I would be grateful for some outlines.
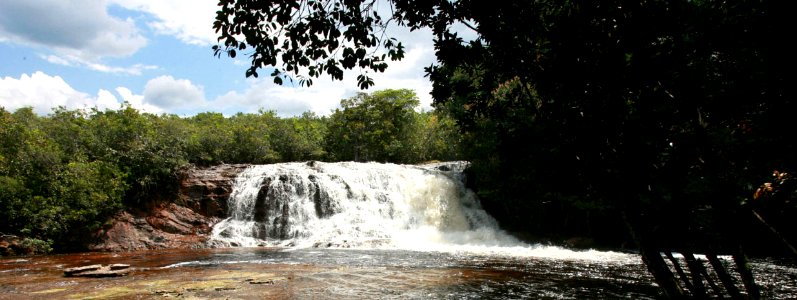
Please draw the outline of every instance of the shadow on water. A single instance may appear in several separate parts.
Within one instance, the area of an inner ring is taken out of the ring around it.
[[[227,248],[221,249],[173,250],[123,253],[89,253],[0,259],[0,299],[68,299],[72,298],[159,299],[166,297],[201,298],[276,299],[530,299],[657,299],[658,290],[637,255],[617,253],[601,256],[602,252],[591,254],[576,251],[574,257],[516,256],[394,250],[317,249],[248,248]],[[753,264],[766,298],[797,298],[797,269],[790,261],[758,260]],[[128,276],[113,278],[83,278],[63,276],[63,269],[80,265],[128,263],[135,269]]]

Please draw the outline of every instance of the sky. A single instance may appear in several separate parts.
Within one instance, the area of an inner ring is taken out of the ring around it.
[[[158,114],[164,113],[189,116],[202,112],[219,112],[229,116],[239,112],[255,113],[261,110],[272,110],[282,117],[297,116],[309,110],[319,115],[329,115],[339,104],[340,100],[350,97],[361,91],[356,83],[357,70],[346,71],[343,81],[334,81],[324,76],[317,78],[310,88],[287,82],[282,86],[274,84],[271,77],[245,78],[245,70],[249,65],[248,56],[240,54],[234,59],[225,56],[215,57],[211,48],[216,42],[217,36],[212,27],[217,9],[217,0],[0,0],[0,106],[11,112],[22,107],[32,107],[37,114],[47,115],[56,107],[62,106],[68,109],[118,109],[125,101],[138,110]],[[424,75],[423,68],[435,62],[431,31],[425,30],[411,32],[395,25],[389,32],[402,42],[406,50],[404,60],[390,63],[385,73],[370,73],[376,84],[365,92],[389,88],[405,88],[415,90],[421,102],[419,109],[431,110],[431,83]],[[265,76],[271,71],[261,71]]]

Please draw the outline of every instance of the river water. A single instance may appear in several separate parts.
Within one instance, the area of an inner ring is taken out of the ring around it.
[[[293,249],[260,247],[181,250],[159,250],[123,253],[88,253],[0,259],[0,299],[160,299],[167,298],[198,299],[658,299],[658,290],[637,255],[614,252],[588,251],[573,251],[556,247],[530,247],[518,255],[396,250],[334,249]],[[753,269],[765,299],[797,299],[797,268],[792,264],[776,261],[754,260]],[[128,263],[134,268],[128,276],[114,278],[63,277],[63,269],[76,265]]]
[[[458,162],[413,166],[379,164],[311,162],[253,166],[238,175],[229,202],[229,217],[215,225],[206,249],[166,250],[123,253],[91,253],[0,259],[0,299],[159,299],[167,297],[196,299],[656,299],[660,293],[638,254],[589,250],[576,251],[559,247],[523,243],[503,232],[496,221],[482,209],[474,193],[465,188],[462,171],[468,163]],[[753,270],[766,298],[797,298],[797,268],[791,261],[753,260]],[[130,263],[133,271],[127,276],[116,278],[76,278],[62,276],[65,268],[86,264]]]

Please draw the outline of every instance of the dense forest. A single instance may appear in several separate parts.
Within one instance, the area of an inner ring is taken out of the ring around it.
[[[308,112],[296,117],[281,118],[271,111],[264,111],[254,114],[239,113],[231,116],[210,112],[184,117],[143,113],[127,105],[118,110],[75,110],[57,109],[46,116],[35,115],[29,107],[10,112],[0,108],[0,221],[0,232],[24,237],[23,244],[41,251],[78,249],[119,210],[134,208],[151,199],[175,191],[179,171],[190,166],[207,166],[228,163],[247,163],[258,164],[308,160],[341,161],[349,160],[406,163],[416,163],[433,160],[450,160],[460,158],[459,137],[454,121],[444,114],[417,110],[420,103],[412,90],[380,90],[369,94],[363,93],[341,101],[341,107],[325,117]]]
[[[690,266],[695,285],[680,288],[661,254],[679,252],[689,259],[695,253],[732,255],[750,299],[758,297],[745,257],[754,252],[795,256],[797,185],[791,175],[797,165],[797,141],[793,137],[793,115],[797,110],[791,72],[797,67],[786,37],[791,36],[790,7],[782,1],[547,1],[388,1],[389,13],[375,8],[375,1],[359,0],[287,1],[221,0],[214,25],[220,43],[212,48],[216,56],[247,56],[251,65],[244,75],[270,74],[276,84],[292,81],[307,85],[322,75],[341,81],[345,70],[361,70],[357,80],[362,89],[375,85],[369,72],[381,72],[405,55],[401,42],[385,31],[390,25],[430,29],[434,36],[436,63],[426,69],[433,86],[434,112],[416,112],[417,101],[411,91],[391,90],[362,93],[341,102],[341,108],[325,118],[310,114],[292,118],[278,118],[272,111],[231,116],[209,113],[189,117],[145,115],[129,107],[116,111],[56,111],[43,118],[26,109],[1,114],[0,132],[0,205],[1,231],[27,237],[30,244],[64,246],[102,226],[108,214],[135,205],[174,184],[175,172],[186,166],[244,162],[259,163],[304,160],[349,160],[411,163],[432,160],[466,159],[472,162],[467,181],[477,191],[485,207],[506,228],[541,239],[554,235],[591,237],[611,245],[631,240],[667,297],[704,296],[702,267]],[[458,33],[464,26],[478,37],[465,42]],[[731,298],[738,294],[732,284],[725,284]]]
[[[374,1],[287,1],[222,0],[214,25],[219,39],[215,55],[246,53],[252,63],[245,76],[254,76],[266,69],[278,84],[288,78],[310,85],[320,75],[342,80],[345,69],[361,70],[357,79],[362,89],[374,85],[367,72],[380,72],[405,55],[401,42],[384,30],[392,25],[433,31],[437,63],[425,69],[434,85],[435,107],[450,114],[460,127],[465,145],[464,156],[473,163],[470,176],[486,208],[514,229],[531,232],[561,231],[580,234],[632,237],[646,264],[667,297],[705,296],[700,266],[690,266],[696,284],[681,288],[660,254],[677,251],[690,258],[693,252],[731,254],[743,277],[749,298],[758,298],[745,258],[753,248],[794,250],[794,186],[788,178],[797,164],[797,144],[791,134],[797,103],[790,74],[797,66],[784,37],[791,36],[789,8],[783,1],[661,1],[423,1],[391,0],[387,12],[376,9]],[[764,182],[766,197],[752,197],[757,188]],[[461,36],[464,27],[478,36],[466,41]],[[738,296],[734,288],[726,283],[730,297]]]

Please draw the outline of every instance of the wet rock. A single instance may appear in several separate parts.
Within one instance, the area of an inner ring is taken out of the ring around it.
[[[0,233],[0,256],[30,255],[40,253],[47,253],[49,250],[43,247],[38,246],[34,243],[26,243],[24,238],[19,237],[15,235],[6,234]]]
[[[232,185],[237,174],[244,170],[249,165],[241,164],[226,164],[202,169],[198,168],[187,169],[182,172],[182,178],[177,203],[205,216],[222,218],[226,217],[227,201],[232,190]]]
[[[113,217],[112,225],[97,233],[97,241],[87,247],[96,251],[127,251],[172,248],[197,248],[204,247],[214,224],[226,217],[227,201],[232,190],[232,185],[237,175],[249,165],[235,164],[237,165],[223,165],[206,168],[191,168],[182,171],[180,185],[175,198],[155,199],[148,202],[139,210],[122,212]]]
[[[249,282],[249,284],[257,284],[255,285],[264,284],[273,285],[274,283],[274,281],[270,279],[268,280],[262,280],[250,279],[245,280]]]
[[[130,265],[126,264],[112,264],[108,266],[110,269],[111,270],[117,270],[126,269],[130,268]]]
[[[269,207],[274,204],[268,203],[269,199],[268,195],[269,193],[269,187],[271,184],[271,178],[265,178],[261,185],[260,189],[257,194],[254,209],[254,220],[257,222],[263,222],[268,219],[269,213]]]
[[[100,251],[127,251],[170,248],[192,248],[205,242],[211,225],[216,222],[214,219],[206,218],[184,207],[183,208],[173,203],[155,208],[147,215],[134,215],[129,212],[123,212],[114,217],[114,221],[111,227],[104,230],[98,234],[99,242],[91,245],[90,249]]]
[[[353,243],[346,240],[341,240],[343,241],[318,241],[313,244],[313,248],[350,248],[354,245],[351,244]]]
[[[173,297],[179,297],[183,295],[182,293],[175,291],[165,291],[161,290],[159,291],[155,291],[154,294],[164,297],[168,298]]]
[[[100,270],[98,269],[102,268],[102,266],[98,264],[94,265],[82,266],[80,267],[68,268],[64,270],[64,275],[69,276],[71,276],[77,273]]]
[[[24,254],[25,253],[20,253],[23,248],[20,244],[20,240],[17,236],[5,234],[0,234],[0,256],[8,256],[13,255]]]
[[[96,264],[98,265],[92,265],[70,268],[64,269],[64,276],[69,277],[115,277],[127,275],[131,270],[129,265],[123,264],[102,265]]]

